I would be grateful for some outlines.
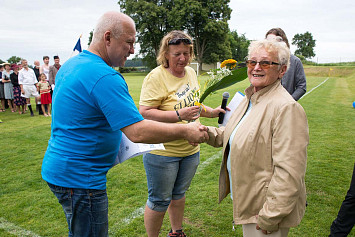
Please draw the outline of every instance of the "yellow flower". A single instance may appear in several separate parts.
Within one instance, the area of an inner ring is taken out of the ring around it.
[[[229,69],[234,69],[236,67],[237,63],[237,61],[233,59],[229,59],[225,60],[222,62],[220,67],[222,68],[227,67]]]

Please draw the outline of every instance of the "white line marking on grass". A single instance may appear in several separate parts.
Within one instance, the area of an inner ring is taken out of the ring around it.
[[[144,215],[145,205],[144,203],[144,206],[140,207],[131,213],[128,217],[124,218],[121,225],[127,225],[131,223],[134,219]],[[205,168],[209,165],[215,160],[221,157],[222,151],[221,149],[219,152],[210,157],[198,166],[196,173],[197,174],[199,173]]]
[[[197,174],[203,171],[203,169],[215,160],[221,157],[222,153],[222,150],[221,150],[215,154],[214,155],[210,157],[198,166],[196,173]]]
[[[3,229],[9,233],[18,236],[25,236],[36,237],[40,237],[40,236],[32,232],[21,228],[10,222],[9,222],[3,218],[0,217],[0,229]]]
[[[126,225],[130,224],[131,221],[138,217],[142,216],[144,214],[145,206],[144,204],[143,206],[142,206],[131,213],[128,217],[124,218],[122,222],[123,222],[124,225]]]
[[[314,90],[316,89],[323,84],[329,79],[329,77],[327,78],[322,82],[320,84],[313,88],[305,94],[299,99],[301,99],[310,93]]]

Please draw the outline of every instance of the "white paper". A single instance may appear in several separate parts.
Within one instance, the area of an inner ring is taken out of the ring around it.
[[[224,126],[226,126],[227,123],[233,113],[243,99],[244,98],[244,94],[238,91],[234,96],[230,102],[230,103],[226,106],[230,108],[230,111],[226,111],[224,118],[223,123],[219,125],[219,127]]]
[[[122,136],[118,154],[115,161],[114,165],[116,165],[125,161],[129,159],[149,152],[153,150],[165,150],[163,143],[157,144],[133,143],[131,140],[130,141],[124,133],[122,133]]]

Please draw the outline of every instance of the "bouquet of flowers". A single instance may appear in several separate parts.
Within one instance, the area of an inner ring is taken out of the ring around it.
[[[203,88],[203,92],[199,91],[195,92],[195,105],[204,107],[202,103],[207,96],[216,91],[230,86],[247,78],[247,68],[243,67],[235,69],[237,65],[237,61],[233,59],[229,59],[222,62],[221,68],[217,69],[211,69],[208,73],[209,77],[204,84]],[[201,98],[200,96],[201,93]]]

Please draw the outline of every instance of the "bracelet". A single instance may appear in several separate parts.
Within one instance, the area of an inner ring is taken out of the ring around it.
[[[214,118],[212,117],[213,115],[213,109],[211,109],[210,114],[210,118]]]
[[[178,117],[179,121],[183,121],[182,120],[179,114],[178,110],[175,111]]]

